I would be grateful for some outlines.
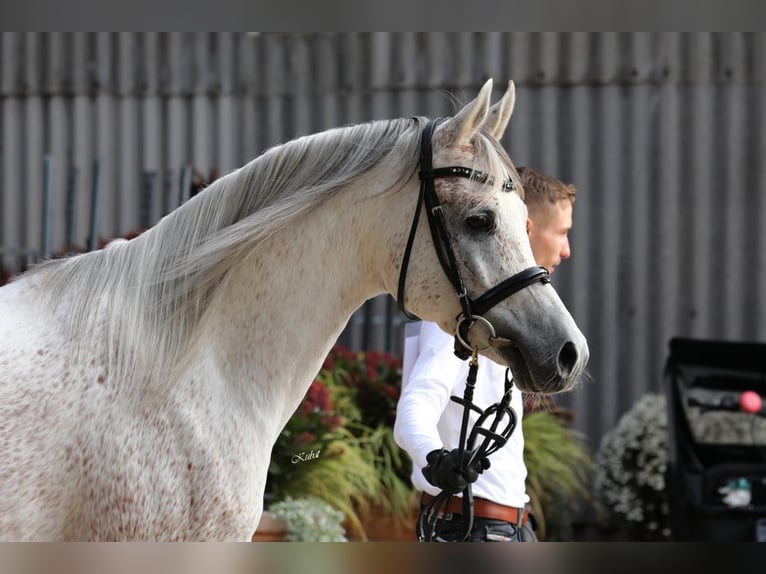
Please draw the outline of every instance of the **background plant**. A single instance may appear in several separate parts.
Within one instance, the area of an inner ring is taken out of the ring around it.
[[[368,502],[381,496],[381,487],[365,438],[352,433],[348,427],[358,423],[360,414],[347,389],[327,384],[318,378],[314,381],[300,405],[279,436],[272,451],[267,483],[268,494],[277,501],[288,499],[318,498],[341,512],[351,524],[351,528],[363,536],[363,528],[358,513]]]
[[[392,429],[401,378],[401,360],[385,353],[375,352],[354,352],[337,345],[325,360],[323,367],[296,411],[279,436],[273,450],[266,489],[274,499],[316,497],[344,513],[352,534],[364,538],[363,517],[372,509],[395,516],[404,515],[411,505],[413,491],[409,482],[409,460],[394,442]],[[296,454],[314,452],[319,456],[295,463]]]
[[[572,522],[578,501],[589,500],[589,477],[593,466],[584,436],[569,425],[568,414],[557,408],[552,398],[529,395],[525,401],[525,414],[523,420],[524,446],[524,457],[528,472],[526,486],[533,512],[538,520],[538,535],[542,540],[572,540]]]
[[[284,521],[286,526],[286,541],[316,542],[342,542],[347,540],[342,523],[344,517],[343,513],[319,498],[315,497],[297,498],[288,497],[270,506],[270,511],[278,518]]]
[[[602,520],[616,520],[618,524],[628,525],[639,538],[649,540],[664,540],[670,536],[669,510],[665,485],[665,475],[667,455],[667,420],[665,400],[662,395],[649,393],[645,395],[628,411],[621,417],[616,426],[605,434],[595,456],[594,490],[596,495],[596,508]]]
[[[394,516],[401,516],[407,513],[412,506],[411,463],[409,457],[395,442],[393,434],[397,403],[400,395],[402,372],[402,361],[400,357],[378,351],[353,352],[341,346],[336,346],[325,361],[323,373],[336,384],[349,389],[353,396],[360,415],[359,425],[351,425],[352,432],[366,440],[375,467],[386,494],[382,508]]]

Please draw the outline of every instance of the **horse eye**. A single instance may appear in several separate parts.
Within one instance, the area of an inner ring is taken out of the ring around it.
[[[469,228],[475,231],[486,233],[494,232],[495,226],[495,217],[494,213],[490,211],[484,212],[472,215],[466,218],[466,223]]]

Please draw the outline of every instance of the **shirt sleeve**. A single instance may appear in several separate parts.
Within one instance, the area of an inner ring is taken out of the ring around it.
[[[455,356],[453,350],[453,338],[440,329],[436,324],[425,322],[421,328],[419,343],[419,354],[413,366],[409,379],[402,389],[397,406],[397,412],[394,427],[394,437],[398,445],[408,453],[417,467],[422,468],[427,465],[426,456],[429,452],[444,447],[437,428],[438,423],[450,397],[453,393],[464,367],[464,363]]]

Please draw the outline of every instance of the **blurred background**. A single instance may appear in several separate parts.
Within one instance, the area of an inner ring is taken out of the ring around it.
[[[660,391],[670,338],[680,336],[732,341],[763,341],[766,337],[766,189],[766,97],[766,33],[691,33],[395,33],[0,33],[0,272],[10,276],[42,257],[95,248],[111,238],[136,234],[214,180],[280,142],[340,125],[393,117],[451,115],[492,76],[497,100],[511,78],[517,84],[517,105],[503,142],[516,165],[530,165],[577,186],[571,242],[573,255],[554,275],[554,285],[591,344],[590,380],[555,402],[571,411],[571,422],[595,451],[604,435],[643,395]],[[339,342],[350,349],[401,354],[404,322],[390,296],[370,300],[353,317]]]

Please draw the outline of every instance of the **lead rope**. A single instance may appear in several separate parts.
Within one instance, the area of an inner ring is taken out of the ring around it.
[[[504,394],[501,401],[483,410],[473,403],[473,397],[478,370],[478,348],[474,347],[469,364],[469,368],[463,397],[452,396],[451,400],[463,406],[463,412],[458,449],[459,468],[462,468],[465,457],[470,456],[467,465],[480,474],[489,467],[489,456],[505,445],[517,426],[517,417],[511,406],[512,382],[509,376],[509,369],[506,369]],[[442,491],[422,507],[416,527],[416,533],[419,541],[446,541],[439,536],[442,517],[445,513],[453,494]],[[469,540],[473,526],[474,516],[472,484],[468,483],[462,492],[462,503],[461,508],[462,526],[459,541]],[[478,412],[479,416],[468,434],[470,411]],[[494,418],[488,428],[484,428],[484,423],[494,414]],[[507,415],[508,421],[499,433],[498,429]],[[480,447],[474,448],[479,436],[483,437]]]

